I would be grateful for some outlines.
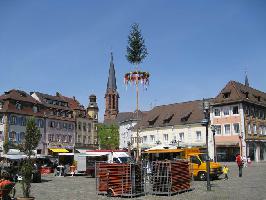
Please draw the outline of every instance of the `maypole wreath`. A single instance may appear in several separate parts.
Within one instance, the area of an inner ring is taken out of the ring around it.
[[[125,74],[124,79],[124,83],[125,85],[134,84],[141,84],[146,87],[149,85],[149,79],[150,75],[149,72],[139,71],[132,71],[130,72]]]

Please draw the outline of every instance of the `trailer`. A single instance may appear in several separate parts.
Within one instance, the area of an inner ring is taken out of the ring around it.
[[[113,163],[125,163],[132,162],[132,158],[128,155],[126,151],[118,150],[88,150],[84,153],[74,154],[74,158],[77,163],[77,174],[89,175],[93,177],[95,177],[95,164],[96,162]]]

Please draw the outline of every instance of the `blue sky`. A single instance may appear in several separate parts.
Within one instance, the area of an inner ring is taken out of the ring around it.
[[[120,111],[133,111],[136,106],[135,87],[126,88],[123,82],[123,75],[134,68],[125,58],[127,39],[131,24],[135,22],[139,23],[148,49],[149,54],[140,67],[143,71],[149,71],[151,75],[150,85],[147,91],[140,89],[140,109],[147,110],[153,106],[216,96],[229,80],[244,81],[244,73],[247,69],[251,86],[266,92],[266,22],[266,0],[230,0],[226,1],[194,0],[141,0],[137,1],[121,0],[99,0],[95,1],[83,0],[42,0],[38,1],[32,0],[23,1],[19,0],[0,0],[0,93],[15,88],[27,91],[39,91],[44,93],[53,94],[58,91],[67,96],[74,96],[87,107],[88,101],[88,96],[93,93],[97,95],[100,112],[100,119],[103,120],[104,106],[104,96],[106,88],[110,57],[110,52],[113,51],[120,101]]]

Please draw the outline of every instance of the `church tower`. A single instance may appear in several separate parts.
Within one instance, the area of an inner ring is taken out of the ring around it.
[[[106,92],[105,97],[105,109],[104,120],[114,120],[116,117],[119,111],[118,106],[118,101],[119,95],[117,91],[116,79],[115,74],[115,70],[113,60],[113,54],[111,51],[111,60],[110,64],[109,73],[108,79]]]
[[[99,110],[96,99],[97,99],[95,95],[93,94],[89,96],[89,104],[87,110],[87,114],[88,118],[92,119],[96,122],[98,122],[98,112]]]

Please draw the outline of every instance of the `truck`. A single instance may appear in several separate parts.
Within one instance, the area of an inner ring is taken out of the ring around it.
[[[77,174],[81,174],[88,175],[95,177],[95,163],[98,162],[117,163],[126,163],[131,162],[133,161],[126,151],[120,150],[88,150],[84,153],[74,154],[74,158],[77,164]]]
[[[144,153],[144,157],[146,157],[149,161],[160,160],[167,160],[184,159],[188,160],[190,166],[191,172],[195,178],[203,181],[206,180],[207,176],[207,164],[206,166],[207,155],[206,153],[202,153],[199,148],[179,148],[177,149],[160,149],[146,150]],[[217,179],[222,173],[222,167],[220,163],[216,162],[210,161],[210,177],[213,179]]]

